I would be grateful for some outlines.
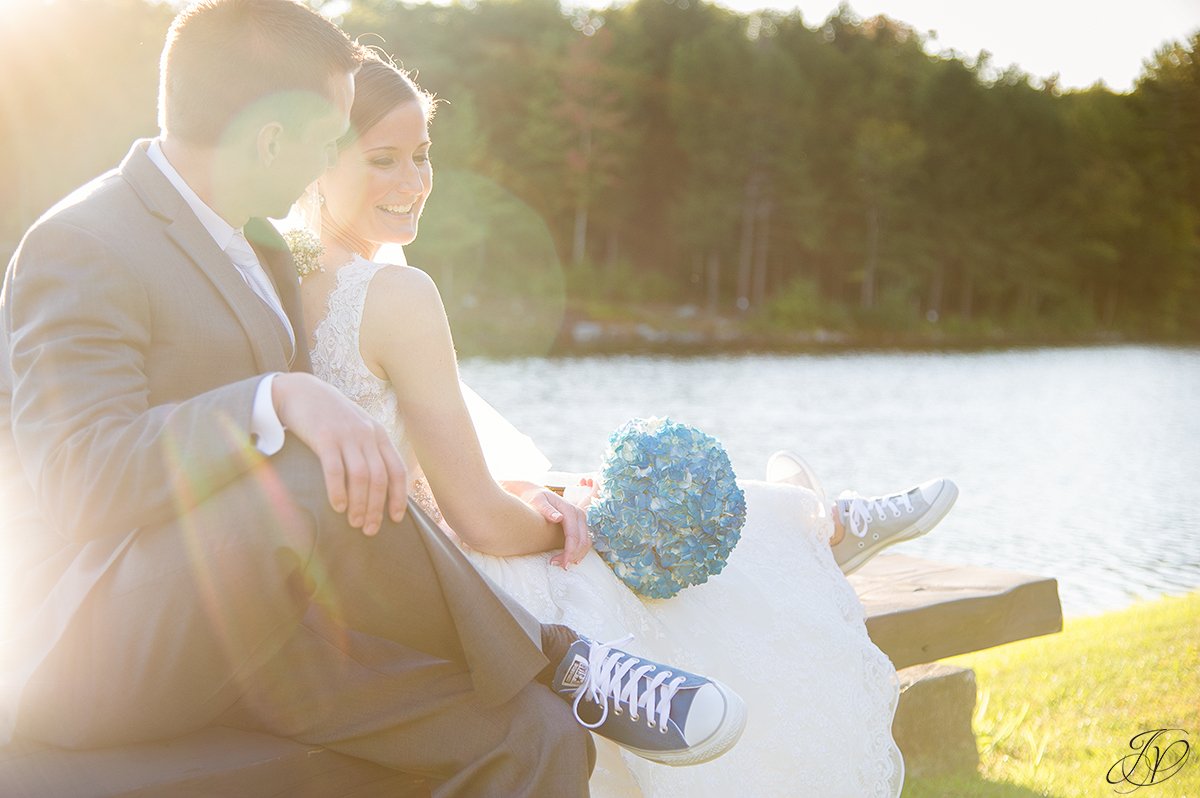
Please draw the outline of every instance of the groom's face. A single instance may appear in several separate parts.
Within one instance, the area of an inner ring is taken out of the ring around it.
[[[346,73],[331,81],[330,102],[321,114],[299,129],[283,131],[279,139],[277,152],[264,170],[260,206],[253,215],[280,217],[286,216],[291,206],[311,183],[331,165],[336,157],[336,141],[349,130],[350,111],[354,97],[354,82],[352,74]]]

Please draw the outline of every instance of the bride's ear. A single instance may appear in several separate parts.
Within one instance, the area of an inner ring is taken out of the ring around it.
[[[282,134],[282,125],[277,122],[272,122],[262,126],[259,130],[256,139],[256,153],[259,160],[265,167],[270,167],[279,154]]]

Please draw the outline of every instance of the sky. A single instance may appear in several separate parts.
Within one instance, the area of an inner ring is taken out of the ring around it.
[[[998,3],[975,0],[850,0],[851,7],[861,18],[881,14],[906,23],[920,32],[936,31],[936,39],[926,46],[932,53],[951,48],[973,59],[983,48],[993,53],[992,64],[1001,69],[1015,63],[1026,72],[1041,79],[1058,72],[1061,88],[1086,88],[1101,79],[1113,91],[1131,90],[1144,62],[1167,39],[1183,40],[1200,27],[1200,0],[1004,0]],[[837,0],[716,0],[720,4],[742,13],[766,7],[789,11],[799,8],[808,27],[816,27],[837,8]]]

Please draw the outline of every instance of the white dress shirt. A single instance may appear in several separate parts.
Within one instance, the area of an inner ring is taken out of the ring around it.
[[[234,228],[207,205],[195,192],[169,162],[158,139],[151,141],[147,151],[148,156],[180,194],[220,249],[231,257],[231,263],[251,289],[280,319],[294,348],[296,343],[292,328],[276,291],[240,230]],[[258,385],[253,406],[250,431],[256,448],[263,454],[269,456],[279,451],[284,444],[285,430],[275,410],[272,397],[272,385],[277,373],[267,375]]]

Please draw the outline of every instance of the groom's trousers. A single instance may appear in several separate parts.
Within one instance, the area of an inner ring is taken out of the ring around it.
[[[319,462],[303,444],[293,443],[174,522],[142,529],[93,589],[23,696],[19,732],[65,746],[89,746],[171,736],[213,723],[256,729],[326,747],[439,781],[435,795],[584,795],[595,754],[589,734],[575,722],[569,706],[532,678],[546,663],[536,642],[538,623],[478,574],[452,543],[413,507],[402,523],[389,523],[369,539],[328,506]],[[466,639],[461,628],[470,625],[472,635],[496,635],[495,640]]]

